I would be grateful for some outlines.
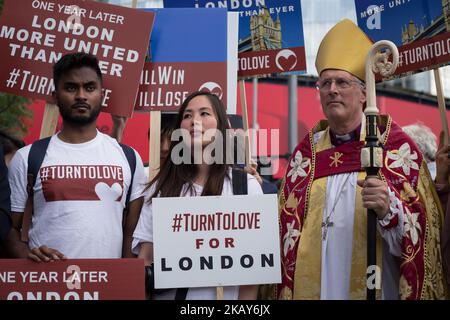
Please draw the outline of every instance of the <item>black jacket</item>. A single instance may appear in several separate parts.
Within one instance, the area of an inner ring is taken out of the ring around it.
[[[8,234],[10,230],[11,226],[11,221],[10,212],[11,208],[10,203],[10,188],[8,178],[8,172],[4,160],[3,148],[0,146],[0,242],[4,240]]]

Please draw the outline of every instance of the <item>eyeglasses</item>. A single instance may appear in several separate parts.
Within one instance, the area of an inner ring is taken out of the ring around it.
[[[329,91],[333,82],[335,83],[337,89],[342,90],[349,89],[352,85],[352,83],[356,83],[360,85],[363,89],[365,85],[361,81],[357,80],[341,78],[336,78],[334,79],[330,78],[328,79],[324,79],[320,80],[316,83],[316,87],[317,89],[323,91]]]

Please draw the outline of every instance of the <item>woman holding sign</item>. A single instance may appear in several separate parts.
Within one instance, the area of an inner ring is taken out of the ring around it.
[[[229,159],[234,159],[233,155],[227,155],[227,151],[234,148],[228,148],[225,139],[230,128],[225,109],[220,99],[214,94],[203,92],[195,92],[186,98],[178,112],[169,152],[170,156],[162,163],[160,171],[147,187],[146,203],[143,207],[139,221],[133,236],[133,251],[145,260],[146,268],[148,274],[152,273],[153,255],[153,220],[152,199],[156,197],[187,197],[220,195],[227,196],[239,193],[234,190],[232,181],[236,171],[232,169]],[[147,292],[155,299],[205,299],[212,300],[218,297],[215,287],[202,287],[152,291],[149,275],[146,279]],[[223,299],[256,299],[257,291],[257,286],[224,287]],[[244,173],[243,177],[247,179],[247,195],[258,195],[262,194],[261,186],[253,176]],[[182,141],[172,141],[178,137],[182,137]]]

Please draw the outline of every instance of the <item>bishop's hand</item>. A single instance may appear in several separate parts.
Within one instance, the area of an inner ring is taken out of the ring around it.
[[[362,189],[361,196],[362,194],[362,201],[363,207],[369,209],[373,209],[377,215],[378,219],[382,219],[388,214],[389,210],[389,196],[388,187],[386,183],[379,179],[375,177],[371,177],[364,180],[358,180],[358,184]]]

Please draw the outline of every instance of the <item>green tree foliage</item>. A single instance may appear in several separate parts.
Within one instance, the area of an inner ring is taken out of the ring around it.
[[[17,138],[22,139],[26,135],[28,131],[28,127],[31,125],[31,121],[33,113],[28,107],[30,100],[25,98],[9,94],[0,93],[0,129],[9,133]]]
[[[28,108],[29,100],[25,98],[9,94],[4,93],[0,93],[0,129],[7,132],[16,137],[21,139],[27,134],[28,128],[31,123],[32,115],[32,111]],[[3,8],[4,0],[0,0],[0,15]]]

